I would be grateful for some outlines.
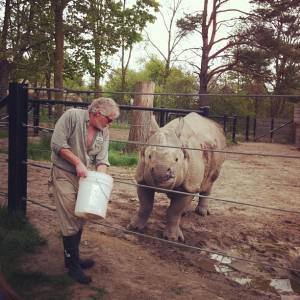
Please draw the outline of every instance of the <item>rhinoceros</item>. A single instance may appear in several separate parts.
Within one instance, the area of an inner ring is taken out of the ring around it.
[[[225,156],[223,152],[217,152],[209,151],[214,149],[221,150],[226,147],[226,140],[222,129],[217,123],[194,112],[185,116],[173,120],[160,129],[156,124],[157,129],[149,138],[147,144],[141,149],[135,176],[137,183],[163,189],[199,194],[199,200],[195,211],[200,215],[204,216],[210,213],[208,207],[208,199],[205,197],[210,194],[214,181],[218,178]],[[193,195],[186,195],[165,191],[170,201],[170,205],[167,210],[166,219],[166,226],[162,236],[168,240],[179,241],[184,241],[184,237],[180,226],[181,216],[187,211],[193,198]],[[153,208],[155,191],[160,192],[163,191],[138,185],[137,192],[140,204],[138,211],[127,227],[132,230],[141,231],[145,228]],[[166,146],[170,147],[161,147],[157,145]],[[204,149],[202,151],[194,149]]]

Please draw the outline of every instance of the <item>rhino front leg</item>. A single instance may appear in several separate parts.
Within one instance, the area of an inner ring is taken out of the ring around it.
[[[168,197],[172,200],[171,201],[170,205],[167,211],[167,222],[166,227],[163,234],[163,237],[169,240],[175,241],[179,241],[184,242],[184,237],[182,232],[180,228],[180,223],[182,214],[184,213],[186,209],[190,204],[192,200],[192,196],[173,195]]]
[[[208,206],[208,201],[209,199],[205,196],[207,196],[211,193],[209,192],[202,192],[200,194],[197,207],[195,208],[195,212],[201,216],[205,216],[210,215],[210,212]]]
[[[138,211],[131,221],[127,228],[131,230],[142,231],[145,227],[146,225],[153,208],[154,196],[154,190],[152,189],[140,187],[138,185],[137,190],[137,192],[140,204]]]

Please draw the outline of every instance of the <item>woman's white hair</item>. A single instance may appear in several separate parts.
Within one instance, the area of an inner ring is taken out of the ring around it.
[[[94,113],[99,112],[106,116],[111,115],[109,114],[114,114],[116,119],[120,114],[120,110],[118,105],[117,104],[113,99],[104,97],[102,97],[94,99],[88,107],[88,112],[90,113]]]

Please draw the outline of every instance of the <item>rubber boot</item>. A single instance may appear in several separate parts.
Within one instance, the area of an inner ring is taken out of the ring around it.
[[[94,260],[90,258],[82,259],[80,258],[80,254],[79,256],[79,262],[82,269],[87,269],[93,267],[95,265],[95,261]],[[80,245],[81,238],[82,234],[82,229],[80,229],[80,230],[77,234],[78,244],[78,248]]]
[[[86,269],[90,268],[94,266],[95,262],[94,260],[89,258],[85,259],[81,259],[80,256],[80,250],[79,252],[79,262],[80,266],[82,269]],[[78,250],[80,246],[81,237],[82,233],[82,229],[77,233],[75,234],[76,238],[76,241],[78,245]],[[65,267],[68,268],[69,266],[69,260],[65,258]]]
[[[64,254],[65,260],[68,270],[68,275],[74,279],[78,282],[82,284],[89,284],[91,281],[91,277],[85,275],[80,266],[79,261],[79,256],[78,237],[76,233],[75,235],[69,236],[63,236]]]

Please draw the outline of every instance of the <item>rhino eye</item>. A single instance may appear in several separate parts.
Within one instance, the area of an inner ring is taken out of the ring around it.
[[[149,159],[151,159],[151,155],[149,155]]]
[[[178,158],[176,158],[175,160],[177,163],[178,159]]]

